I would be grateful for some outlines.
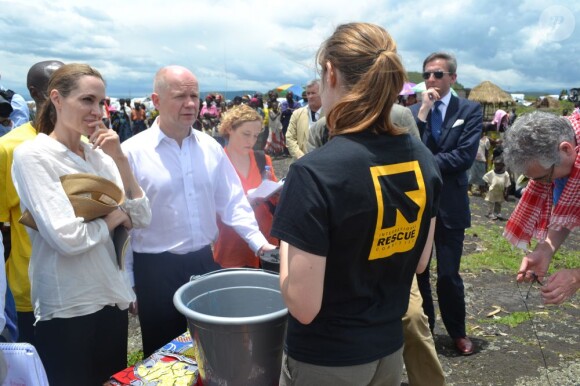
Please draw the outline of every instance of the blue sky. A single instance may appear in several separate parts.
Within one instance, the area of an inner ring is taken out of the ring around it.
[[[556,90],[580,87],[580,71],[577,64],[580,51],[580,2],[573,0],[524,0],[520,1],[494,0],[416,1],[368,0],[354,2],[350,0],[302,0],[280,1],[236,0],[154,0],[100,2],[80,0],[43,1],[0,0],[0,66],[1,84],[30,98],[25,86],[27,70],[36,62],[49,59],[88,63],[100,70],[107,81],[107,90],[110,95],[138,97],[150,94],[154,73],[164,65],[179,64],[190,68],[199,78],[201,91],[222,90],[252,90],[265,91],[285,83],[303,84],[316,76],[314,57],[319,46],[339,24],[354,21],[373,22],[386,28],[397,41],[399,52],[408,71],[421,71],[422,61],[431,51],[444,50],[454,53],[458,60],[458,81],[468,88],[489,79],[507,91],[532,90]]]

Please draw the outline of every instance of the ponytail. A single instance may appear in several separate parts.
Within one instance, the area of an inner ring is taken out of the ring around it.
[[[400,58],[396,51],[396,44],[387,31],[376,25],[365,23],[350,23],[338,27],[334,33],[322,46],[318,54],[318,62],[325,72],[324,62],[330,61],[340,72],[348,92],[326,114],[330,135],[335,135],[358,132],[369,130],[378,134],[385,134],[396,135],[408,131],[393,125],[390,119],[390,112],[406,79],[406,74]]]
[[[43,133],[49,135],[54,129],[56,122],[56,110],[54,105],[49,97],[42,105],[39,111],[36,115],[34,122],[34,126],[37,133]]]

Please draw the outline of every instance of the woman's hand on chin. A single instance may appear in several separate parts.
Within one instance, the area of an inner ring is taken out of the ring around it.
[[[93,149],[100,148],[106,154],[110,156],[114,159],[116,159],[120,157],[124,157],[120,144],[120,140],[118,134],[114,130],[106,128],[104,124],[100,121],[96,121],[95,123],[91,123],[90,125],[95,127],[95,131],[89,136],[89,142],[93,145]]]

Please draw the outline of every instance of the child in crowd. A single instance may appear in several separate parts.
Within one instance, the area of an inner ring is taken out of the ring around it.
[[[491,145],[490,141],[486,134],[485,130],[482,130],[481,136],[478,149],[474,163],[470,169],[469,178],[469,186],[468,193],[471,194],[473,185],[477,185],[480,196],[484,196],[486,185],[485,181],[483,181],[483,177],[486,172],[487,166],[487,155]]]
[[[271,156],[278,156],[283,155],[284,151],[285,141],[282,130],[281,113],[278,101],[274,99],[268,102],[268,117],[269,115],[268,125],[269,133],[266,145],[264,151]]]
[[[507,171],[506,171],[502,156],[500,156],[495,158],[493,162],[494,166],[494,169],[483,176],[483,180],[488,184],[489,188],[485,200],[489,203],[488,217],[493,220],[501,220],[501,206],[505,199],[507,191],[511,184],[511,180]]]

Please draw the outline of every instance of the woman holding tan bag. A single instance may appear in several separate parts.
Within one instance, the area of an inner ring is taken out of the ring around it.
[[[32,300],[36,320],[35,329],[38,350],[47,372],[51,385],[99,385],[105,382],[112,373],[126,367],[128,308],[135,296],[123,270],[118,265],[111,234],[116,227],[123,226],[127,228],[148,226],[151,216],[149,202],[133,176],[126,157],[122,153],[118,135],[103,125],[99,103],[105,99],[105,83],[99,72],[85,64],[69,64],[63,66],[52,75],[48,88],[49,99],[40,110],[34,125],[39,134],[35,139],[21,145],[14,152],[13,176],[23,209],[29,210],[38,230],[27,228],[33,246],[29,270]],[[63,184],[63,176],[74,176],[80,173],[85,174],[79,181],[104,179],[112,182],[124,192],[124,199],[107,198],[101,193],[94,195],[79,193],[80,199],[100,201],[109,205],[117,205],[110,213],[91,221],[77,215]],[[81,136],[87,136],[89,143],[82,141]]]

